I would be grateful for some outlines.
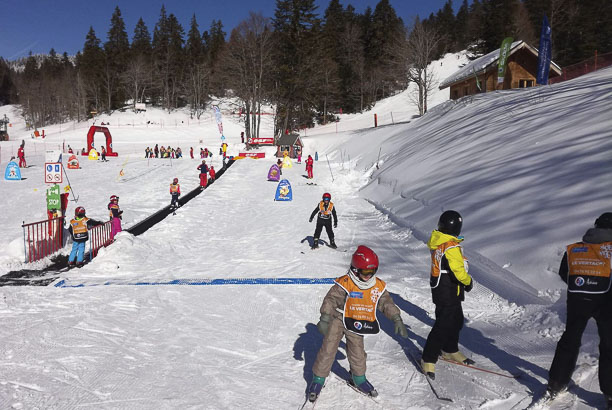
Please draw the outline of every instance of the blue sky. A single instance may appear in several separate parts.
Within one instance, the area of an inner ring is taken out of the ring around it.
[[[175,14],[187,32],[191,16],[195,13],[201,31],[209,29],[212,19],[221,20],[227,33],[236,25],[248,16],[249,11],[260,12],[265,16],[272,17],[275,9],[276,0],[179,0],[173,1],[143,0],[2,0],[0,4],[0,57],[11,60],[28,55],[29,51],[35,53],[47,53],[52,47],[59,53],[67,52],[73,54],[82,49],[89,27],[93,26],[97,36],[104,42],[110,25],[110,19],[115,7],[119,5],[130,40],[136,23],[141,16],[151,33],[158,19],[161,6],[165,4],[167,12]],[[389,0],[398,14],[407,24],[417,15],[425,17],[439,9],[446,0]],[[379,0],[340,0],[344,6],[351,4],[361,13],[368,6],[374,9]],[[330,0],[315,0],[321,17]],[[460,5],[460,1],[456,0],[454,4],[456,9]]]

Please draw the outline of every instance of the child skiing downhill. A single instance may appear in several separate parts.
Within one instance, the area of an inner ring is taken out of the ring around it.
[[[109,215],[111,222],[111,241],[115,236],[116,234],[122,231],[121,222],[123,211],[119,207],[118,203],[119,197],[115,195],[110,196],[110,201],[108,205]]]
[[[336,279],[334,284],[325,297],[320,309],[321,315],[317,327],[324,336],[323,342],[313,366],[313,379],[308,389],[308,400],[314,402],[320,394],[326,378],[329,374],[336,355],[339,344],[343,336],[346,338],[346,350],[350,368],[351,378],[348,382],[365,394],[376,397],[378,393],[366,377],[366,353],[364,347],[364,334],[378,334],[380,330],[376,311],[378,310],[394,322],[395,334],[399,334],[404,338],[408,337],[407,330],[401,318],[400,311],[387,291],[385,282],[375,276],[379,266],[378,257],[374,251],[366,246],[360,245],[352,256],[350,267],[347,274]]]
[[[177,209],[176,208],[180,207],[179,201],[179,197],[181,194],[180,190],[180,186],[178,182],[178,178],[173,178],[173,182],[170,186],[171,202],[170,204],[171,210],[175,211]]]
[[[211,181],[214,181],[215,179],[216,173],[213,166],[211,165],[209,168],[209,174]]]
[[[93,227],[103,223],[86,217],[86,209],[80,206],[75,209],[75,217],[70,221],[70,225],[68,229],[73,239],[73,244],[71,252],[68,259],[69,266],[74,266],[76,261],[76,266],[81,267],[83,264],[85,245],[89,237],[88,230]]]
[[[332,229],[332,223],[331,218],[333,217],[334,228],[337,228],[337,214],[334,205],[331,201],[331,194],[324,192],[322,200],[312,213],[310,217],[309,222],[313,221],[315,215],[318,213],[317,221],[313,241],[312,249],[318,248],[318,243],[323,227],[325,227],[330,243],[330,248],[336,249],[337,247],[334,240],[334,233]]]
[[[459,351],[458,343],[460,330],[463,326],[464,318],[461,303],[464,299],[464,292],[470,292],[473,286],[473,281],[468,272],[467,260],[464,256],[460,244],[464,238],[459,236],[462,226],[462,217],[457,211],[449,210],[442,213],[438,221],[437,230],[433,231],[427,245],[431,252],[431,270],[430,283],[433,301],[435,305],[435,322],[426,341],[421,360],[421,368],[428,377],[435,380],[435,364],[441,354],[445,359],[466,364],[476,363]]]

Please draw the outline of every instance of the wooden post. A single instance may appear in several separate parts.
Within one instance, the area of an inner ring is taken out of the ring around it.
[[[375,112],[374,117],[374,127],[377,127],[377,115]]]

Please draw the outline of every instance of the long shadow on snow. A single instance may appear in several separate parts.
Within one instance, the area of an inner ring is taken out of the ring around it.
[[[511,354],[495,346],[495,340],[484,336],[481,332],[468,326],[464,326],[460,335],[460,345],[489,359],[501,369],[510,373],[522,373],[517,382],[523,384],[529,391],[534,392],[542,384],[538,380],[527,372],[528,371],[547,380],[548,373],[545,369]],[[381,314],[379,320],[382,330],[395,340],[404,349],[408,360],[416,366],[408,354],[409,351],[415,359],[419,360],[426,341],[426,339],[416,334],[408,327],[408,339],[403,339],[399,335],[395,335],[393,323]],[[434,323],[433,319],[429,317],[426,311],[420,307],[411,303],[395,293],[390,293],[396,305],[404,312],[431,327]]]
[[[20,286],[24,285],[35,286],[45,286],[54,281],[59,275],[61,270],[68,267],[68,255],[57,255],[51,258],[51,264],[42,269],[24,269],[16,271],[11,271],[0,277],[0,286]],[[153,226],[165,219],[172,211],[170,205],[165,207],[125,230],[135,236],[141,235]],[[179,204],[182,206],[198,195],[203,192],[203,188],[197,187],[179,199]],[[217,172],[214,180],[209,180],[205,189],[221,177],[224,173],[235,161],[230,159],[225,167]],[[85,262],[90,260],[89,251],[84,257]]]

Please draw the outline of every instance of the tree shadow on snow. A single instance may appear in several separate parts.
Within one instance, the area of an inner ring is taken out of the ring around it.
[[[303,376],[306,383],[306,393],[313,378],[313,374],[312,369],[318,352],[322,344],[323,338],[316,325],[312,323],[307,323],[305,332],[300,334],[293,347],[294,359],[300,361],[304,360]],[[344,354],[338,350],[331,371],[343,379],[347,380],[350,373],[337,362],[346,358]],[[345,343],[341,340],[339,348],[346,349]]]
[[[548,377],[548,371],[537,365],[505,351],[495,345],[495,340],[485,336],[478,330],[465,325],[461,330],[459,343],[469,350],[487,358],[502,370],[514,374],[521,373],[520,377],[515,380],[525,386],[530,392],[534,392],[543,384],[533,376],[529,372],[545,379]],[[400,344],[404,350],[410,352],[418,361],[427,339],[412,332],[408,326],[408,339],[404,339],[394,333],[394,324],[381,314],[380,327],[390,336]],[[430,318],[425,310],[418,306],[413,304],[394,293],[390,293],[395,303],[402,311],[431,327],[434,323],[434,319]],[[412,362],[411,358],[407,353],[407,358]]]

